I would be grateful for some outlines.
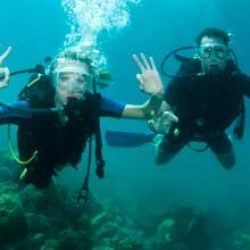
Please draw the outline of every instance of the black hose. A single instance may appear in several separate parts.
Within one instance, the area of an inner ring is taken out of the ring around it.
[[[89,190],[89,179],[91,167],[92,157],[92,137],[90,137],[89,140],[89,148],[88,157],[87,170],[85,176],[84,181],[80,190],[77,198],[78,202],[79,202],[84,205],[88,200]]]
[[[63,110],[64,108],[62,106],[58,107],[50,108],[23,108],[13,107],[1,102],[0,101],[0,106],[10,109],[11,109],[23,112],[27,112],[27,111],[32,113],[34,114],[39,113],[37,114],[45,113],[43,114],[50,113],[55,113]]]
[[[173,78],[177,76],[178,78],[178,74],[173,74],[173,75],[166,72],[164,68],[165,66],[166,61],[173,55],[176,55],[175,58],[178,59],[176,53],[180,51],[192,49],[196,49],[195,48],[194,46],[185,46],[183,47],[182,47],[175,49],[166,55],[163,59],[160,66],[161,72],[165,77],[168,77]]]
[[[34,68],[24,69],[15,71],[10,73],[11,76],[18,75],[18,74],[31,73],[37,73],[44,74],[44,66],[39,64],[37,64]]]

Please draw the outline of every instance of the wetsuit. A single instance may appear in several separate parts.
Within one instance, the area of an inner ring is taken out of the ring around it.
[[[51,92],[51,96],[43,95],[45,93],[36,91],[32,94],[26,93],[24,99],[22,93],[19,96],[20,101],[7,105],[15,108],[11,108],[0,106],[0,124],[12,123],[18,125],[18,147],[21,160],[25,160],[29,159],[36,149],[38,152],[37,156],[30,163],[25,165],[28,170],[24,179],[24,183],[31,183],[39,188],[45,188],[50,182],[52,175],[56,175],[56,169],[66,164],[69,164],[74,167],[79,163],[88,138],[95,133],[96,126],[96,117],[111,117],[120,118],[122,114],[125,104],[105,98],[98,94],[94,95],[89,92],[85,93],[85,100],[81,101],[73,101],[64,108],[68,118],[68,122],[63,125],[59,117],[58,113],[38,113],[30,111],[29,108],[35,109],[42,108],[49,108],[54,107],[54,91]],[[50,102],[48,106],[48,99]],[[48,83],[46,78],[46,84]]]
[[[159,147],[158,155],[156,160],[158,164],[163,164],[169,160],[174,156],[188,143],[192,141],[198,141],[205,142],[214,153],[218,155],[222,155],[232,150],[232,144],[225,131],[240,113],[244,95],[250,98],[250,77],[235,70],[233,65],[229,64],[225,71],[222,74],[214,76],[202,75],[194,75],[201,71],[200,64],[190,62],[190,66],[182,65],[179,74],[183,74],[183,77],[175,77],[168,85],[165,92],[165,100],[169,103],[172,108],[174,113],[178,116],[179,122],[173,125],[165,136]]]

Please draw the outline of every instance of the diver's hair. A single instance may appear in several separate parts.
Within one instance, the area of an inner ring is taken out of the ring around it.
[[[211,37],[220,38],[227,46],[230,41],[230,35],[228,33],[221,29],[213,27],[209,27],[201,31],[196,38],[196,43],[198,47],[200,46],[202,38],[206,36],[209,37]]]
[[[67,59],[75,61],[80,63],[84,63],[87,64],[91,72],[93,68],[92,65],[92,60],[85,55],[85,54],[74,48],[67,48],[60,52],[56,58],[54,59],[50,65],[50,71],[53,72],[53,71],[57,66],[60,59]]]

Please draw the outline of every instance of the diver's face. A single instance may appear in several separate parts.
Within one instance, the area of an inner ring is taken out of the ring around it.
[[[57,93],[57,102],[60,104],[66,105],[69,99],[74,98],[78,100],[81,100],[85,98],[84,94],[91,84],[90,76],[89,67],[86,63],[82,63],[72,60],[66,59],[62,59],[62,61],[59,61],[57,66],[54,72],[54,83],[56,87]]]
[[[206,36],[202,38],[200,46],[198,49],[199,54],[201,61],[203,73],[208,74],[214,75],[222,73],[225,69],[226,68],[229,57],[229,50],[228,46],[224,43],[222,39],[214,37],[208,37]]]

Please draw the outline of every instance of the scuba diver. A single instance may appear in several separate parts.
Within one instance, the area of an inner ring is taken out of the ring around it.
[[[179,55],[179,59],[182,62],[179,70],[167,86],[165,92],[164,97],[165,105],[170,105],[173,112],[178,118],[178,122],[172,124],[164,135],[158,146],[156,154],[156,163],[160,165],[167,163],[186,145],[192,146],[190,142],[201,142],[206,144],[206,147],[202,149],[196,149],[196,151],[203,151],[209,147],[225,169],[231,169],[235,164],[235,155],[232,143],[226,132],[230,125],[236,120],[237,124],[234,130],[235,135],[240,139],[243,135],[244,123],[245,117],[244,96],[250,97],[250,77],[240,72],[235,55],[229,46],[230,39],[230,35],[221,29],[215,28],[206,28],[196,37],[197,53],[193,58],[185,58]],[[164,107],[161,118],[159,114],[157,118],[150,121],[151,128],[157,132],[164,122]]]
[[[157,110],[162,101],[158,94],[163,90],[161,84],[155,84],[154,82],[160,83],[160,79],[157,72],[153,59],[152,59],[148,69],[142,72],[142,76],[152,71],[155,77],[152,85],[152,79],[144,77],[144,85],[140,88],[151,97],[142,105],[136,105],[126,104],[109,99],[102,96],[96,92],[97,79],[96,70],[92,65],[91,59],[78,52],[72,47],[61,52],[51,63],[47,74],[34,74],[18,96],[18,101],[8,105],[1,103],[0,108],[0,124],[18,124],[17,141],[19,153],[19,157],[14,156],[23,167],[20,176],[21,181],[26,184],[32,184],[36,187],[42,190],[45,195],[52,196],[57,192],[52,177],[64,166],[68,164],[76,168],[80,161],[88,139],[95,135],[96,147],[96,158],[97,164],[96,173],[99,178],[104,178],[104,161],[102,156],[101,147],[100,122],[98,117],[130,118],[139,119],[149,119],[153,110]],[[7,68],[0,68],[1,78],[0,83],[0,87],[7,87],[10,73]],[[0,64],[6,59],[12,48],[8,48],[4,54],[0,57]],[[84,195],[87,191],[86,181],[80,193]],[[146,60],[143,54],[140,60]],[[175,119],[174,115],[170,120]]]

